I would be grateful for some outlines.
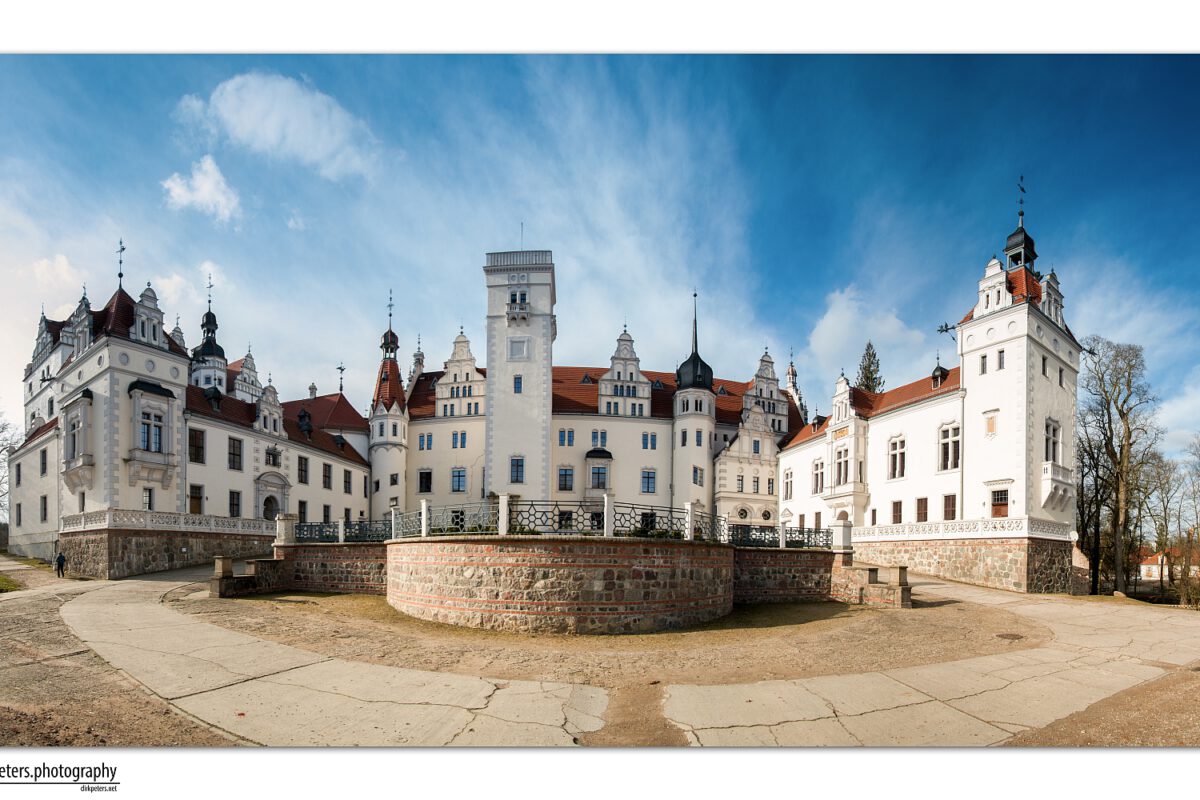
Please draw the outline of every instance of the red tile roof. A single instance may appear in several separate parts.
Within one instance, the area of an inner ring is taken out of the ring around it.
[[[555,366],[552,372],[552,413],[599,414],[599,381],[608,368]],[[715,379],[714,386],[716,394],[716,421],[721,424],[738,425],[741,421],[744,394],[753,383]],[[435,397],[434,382],[445,373],[438,371],[421,373],[416,381],[409,398],[408,406],[411,419],[429,418],[435,416]],[[651,383],[660,382],[662,388],[651,388],[649,416],[656,418],[671,418],[676,382],[675,373],[648,371],[641,372]],[[790,397],[785,394],[779,401],[788,403],[789,425],[799,425],[799,413]],[[478,369],[479,374],[486,374],[484,369]],[[723,387],[725,394],[719,393]]]
[[[352,405],[342,392],[282,403],[285,416],[297,417],[302,407],[308,409],[314,427],[322,429],[349,430],[367,432],[369,428],[368,422]]]
[[[220,420],[241,427],[252,428],[258,416],[257,405],[226,395],[220,396],[219,407],[215,410],[205,395],[205,389],[188,384],[186,398],[186,408],[189,413]],[[298,422],[299,406],[292,415],[285,404],[284,415],[284,429],[290,442],[320,450],[364,466],[368,463],[349,442],[339,445],[334,436],[323,431],[315,424],[310,436],[301,430]],[[308,401],[294,401],[301,404]]]
[[[101,310],[93,312],[92,320],[93,326],[92,337],[97,339],[104,335],[128,339],[130,329],[134,326],[136,319],[136,301],[122,289],[119,288]],[[170,351],[186,357],[189,353],[164,330],[163,335]]]
[[[960,387],[960,368],[949,369],[946,379],[935,389],[930,376],[881,393],[871,393],[854,387],[850,387],[850,401],[853,408],[860,417],[868,419],[927,399],[956,392]],[[823,435],[828,426],[828,418],[818,417],[811,423],[789,435],[781,445],[784,449],[801,444]]]
[[[57,427],[57,417],[54,417],[37,428],[32,431],[26,438],[19,447],[22,448],[29,444],[38,438],[53,430]]]
[[[237,378],[242,370],[244,358],[235,361],[227,365],[226,386],[231,392]]]
[[[395,358],[384,358],[381,363],[372,402],[372,410],[381,404],[385,409],[390,410],[395,406],[402,411],[405,406],[405,396],[399,366]]]

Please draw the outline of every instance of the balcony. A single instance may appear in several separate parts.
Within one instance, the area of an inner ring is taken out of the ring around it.
[[[507,303],[507,318],[509,321],[520,320],[528,320],[531,310],[531,304],[527,303],[513,302]]]
[[[150,451],[134,448],[129,451],[128,456],[125,460],[129,471],[129,485],[134,486],[140,481],[154,482],[160,484],[164,490],[169,488],[177,470],[177,460],[174,454]]]
[[[1064,511],[1073,500],[1075,493],[1075,486],[1072,469],[1054,462],[1044,462],[1042,466],[1041,478],[1042,494],[1042,507],[1048,510]]]
[[[73,494],[83,489],[91,489],[94,481],[94,457],[90,454],[79,454],[76,458],[64,460],[62,472],[64,484],[68,491]]]

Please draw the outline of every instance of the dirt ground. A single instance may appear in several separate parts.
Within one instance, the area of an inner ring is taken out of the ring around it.
[[[1047,629],[999,609],[951,601],[917,602],[911,610],[870,609],[835,603],[802,603],[736,607],[730,616],[701,627],[677,632],[618,636],[522,635],[462,628],[417,620],[392,610],[383,597],[297,593],[235,599],[211,599],[199,583],[167,595],[171,607],[217,625],[333,657],[394,666],[511,679],[575,682],[606,687],[611,695],[604,729],[581,738],[584,745],[685,745],[683,734],[661,715],[662,688],[671,683],[738,683],[887,669],[1036,647],[1050,640]]]
[[[232,744],[229,740],[171,710],[169,705],[108,665],[71,634],[58,612],[60,606],[86,587],[79,582],[57,579],[50,570],[22,570],[6,574],[40,585],[61,584],[61,591],[7,596],[0,604],[0,746],[104,745],[113,746],[211,746]]]
[[[1041,729],[1022,732],[1004,744],[1011,746],[1056,747],[1082,747],[1087,746],[1126,747],[1141,746],[1194,747],[1200,740],[1200,667],[1176,670],[1157,679],[1117,694]]]

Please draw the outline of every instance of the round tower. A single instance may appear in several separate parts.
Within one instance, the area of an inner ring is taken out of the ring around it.
[[[694,304],[692,353],[676,370],[676,390],[673,400],[673,443],[672,506],[681,507],[690,501],[696,510],[711,513],[713,506],[713,454],[715,435],[715,418],[716,396],[713,390],[713,370],[698,354],[697,329]]]
[[[405,494],[408,415],[400,370],[396,356],[399,344],[398,337],[392,329],[392,304],[389,292],[389,325],[382,337],[380,347],[383,353],[370,410],[369,459],[372,476],[370,506],[372,520],[387,520],[393,507],[399,512],[405,511]]]

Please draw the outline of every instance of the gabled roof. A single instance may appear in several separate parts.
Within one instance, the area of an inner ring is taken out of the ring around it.
[[[92,338],[97,339],[104,335],[129,339],[129,330],[134,326],[136,319],[135,307],[138,303],[121,288],[119,287],[102,309],[92,312]],[[170,352],[185,357],[189,354],[164,329],[162,333]]]
[[[188,384],[186,398],[186,407],[188,412],[196,415],[220,420],[236,426],[252,429],[258,416],[257,405],[229,395],[220,395],[218,408],[214,409],[203,388]],[[318,428],[311,431],[311,437],[301,430],[298,420],[299,408],[291,415],[285,405],[283,424],[290,443],[313,448],[364,466],[368,463],[355,448],[346,442],[339,444],[335,437]]]
[[[796,429],[792,429],[788,436],[782,441],[780,449],[786,449],[803,444],[816,438],[823,436],[828,425],[829,417],[816,416],[810,423]]]
[[[1036,306],[1040,307],[1042,298],[1042,288],[1038,277],[1026,266],[1006,272],[1006,289],[1012,297],[1014,304],[1029,302]],[[961,319],[959,325],[973,319],[974,307]]]
[[[321,429],[350,430],[366,432],[370,429],[367,420],[356,410],[342,392],[311,398],[282,402],[285,417],[297,418],[302,408],[308,410],[314,427]]]
[[[44,435],[54,430],[57,426],[57,417],[54,417],[37,428],[32,431],[26,438],[19,447],[22,448]]]
[[[552,371],[552,413],[599,414],[599,381],[609,368],[589,367],[555,366]],[[742,382],[716,379],[713,384],[716,406],[716,421],[722,425],[740,425],[745,392],[753,385],[753,381]],[[652,383],[648,413],[650,417],[668,419],[673,416],[673,396],[676,390],[676,373],[643,370],[641,374]],[[415,381],[408,399],[408,408],[411,419],[431,418],[436,414],[434,382],[444,376],[442,371],[423,372]],[[789,425],[799,425],[799,413],[790,397],[782,392],[777,402],[788,403]],[[486,374],[485,370],[478,369],[479,374]],[[721,388],[725,390],[724,394],[718,393]]]

